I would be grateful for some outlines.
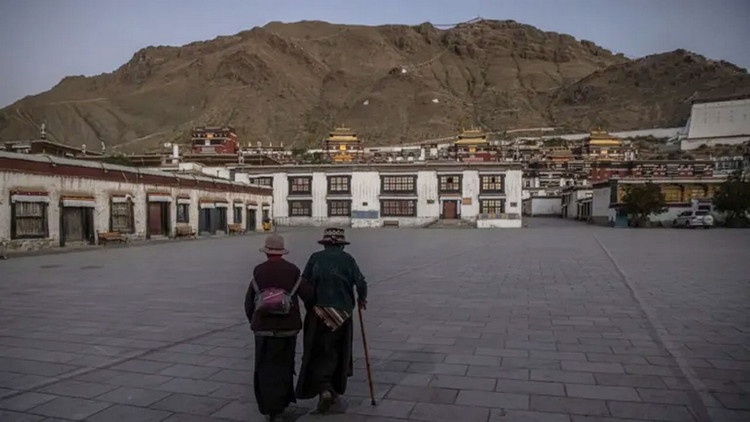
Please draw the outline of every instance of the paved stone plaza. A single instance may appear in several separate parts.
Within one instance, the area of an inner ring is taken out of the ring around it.
[[[530,221],[529,228],[514,230],[349,230],[350,246],[370,284],[370,309],[364,314],[379,405],[370,407],[361,343],[357,336],[355,374],[338,415],[306,415],[315,403],[303,401],[286,416],[289,421],[557,421],[690,420],[749,421],[750,412],[750,231],[721,230],[609,229],[551,219]],[[262,234],[124,248],[115,248],[0,261],[0,421],[261,421],[252,394],[253,340],[241,307],[251,267],[261,261]],[[290,260],[302,267],[308,254],[317,248],[318,229],[286,229]]]

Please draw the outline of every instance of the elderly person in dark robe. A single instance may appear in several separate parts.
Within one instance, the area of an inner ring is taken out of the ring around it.
[[[296,391],[299,399],[319,397],[318,412],[325,413],[336,399],[346,391],[347,379],[353,372],[352,349],[353,329],[352,316],[355,305],[355,288],[357,294],[356,303],[362,310],[366,308],[367,284],[354,258],[344,251],[344,246],[350,243],[346,241],[343,229],[325,229],[323,240],[318,241],[325,248],[311,255],[302,275],[302,279],[310,283],[315,291],[315,302],[313,307],[307,306],[307,312],[304,324],[304,351],[301,369]]]
[[[284,246],[284,238],[278,235],[269,235],[265,241],[265,247],[259,250],[267,255],[267,260],[254,268],[253,277],[245,298],[245,312],[255,336],[255,353],[254,392],[261,414],[268,416],[271,421],[276,420],[292,402],[296,402],[294,391],[294,374],[296,339],[302,326],[298,297],[311,302],[314,293],[312,287],[300,278],[300,269],[281,257],[288,252]]]

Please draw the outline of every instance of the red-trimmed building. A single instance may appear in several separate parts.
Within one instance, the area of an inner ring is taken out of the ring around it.
[[[170,237],[180,232],[192,232],[200,234],[226,233],[230,224],[242,224],[245,229],[252,231],[261,227],[259,203],[272,202],[272,188],[242,184],[214,178],[174,174],[158,171],[42,155],[32,155],[0,152],[0,242],[7,244],[8,250],[28,250],[82,243],[97,243],[104,233],[116,233],[125,238],[145,238]],[[240,212],[228,210],[230,204],[243,204]],[[211,207],[207,205],[206,199],[210,199]]]

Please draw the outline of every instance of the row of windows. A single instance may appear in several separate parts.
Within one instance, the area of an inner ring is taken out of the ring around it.
[[[351,216],[351,201],[347,200],[327,200],[328,210],[328,217],[347,217]],[[289,215],[293,217],[308,217],[312,216],[312,200],[289,200]]]
[[[417,205],[416,200],[392,199],[381,200],[381,215],[385,217],[413,217],[417,215]],[[351,201],[347,200],[329,200],[327,203],[329,217],[351,217]],[[289,200],[289,207],[290,210],[289,215],[293,217],[312,217],[312,200]],[[480,201],[480,213],[485,214],[500,214],[505,212],[505,200],[501,199],[484,199]]]
[[[398,194],[409,193],[416,193],[416,176],[403,175],[381,176],[381,192],[386,193]],[[328,176],[327,181],[327,193],[332,194],[351,194],[351,176]],[[312,176],[294,176],[288,178],[289,184],[289,193],[293,195],[312,194]],[[480,191],[485,193],[490,192],[504,192],[504,175],[480,175]],[[439,175],[439,192],[444,193],[460,193],[462,189],[462,177],[458,175]],[[271,181],[262,181],[259,179],[272,179],[270,178],[255,178],[255,183],[271,186]]]
[[[49,237],[48,226],[48,204],[44,202],[16,202],[11,204],[11,238],[15,239],[32,238],[45,238]],[[132,201],[110,203],[110,231],[124,233],[135,233],[134,205]],[[190,224],[190,204],[177,204],[176,209],[177,213],[176,223],[181,224]],[[233,208],[234,224],[242,224],[243,207],[234,206]]]

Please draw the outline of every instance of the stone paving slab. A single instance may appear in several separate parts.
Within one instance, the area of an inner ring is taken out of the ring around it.
[[[359,333],[355,333],[355,373],[344,401],[328,416],[308,414],[316,402],[303,400],[288,410],[287,421],[521,421],[750,420],[750,263],[746,256],[750,231],[616,230],[547,219],[531,221],[528,229],[496,231],[460,230],[349,230],[352,251],[371,285],[370,308],[365,314],[378,406],[371,406]],[[18,258],[0,262],[0,415],[1,421],[261,421],[252,391],[253,339],[244,319],[242,303],[251,267],[263,258],[256,252],[263,240],[262,234]],[[318,229],[286,229],[290,260],[300,266],[317,247]]]

